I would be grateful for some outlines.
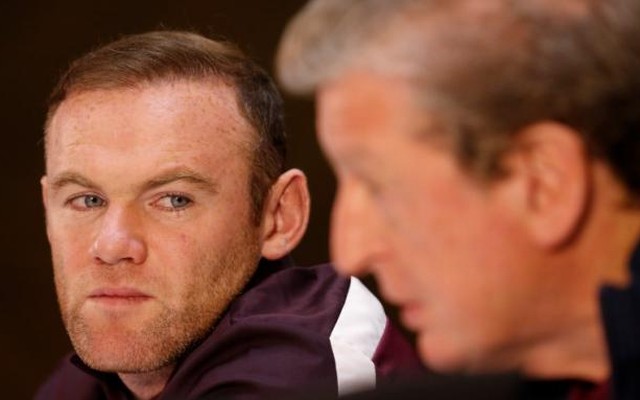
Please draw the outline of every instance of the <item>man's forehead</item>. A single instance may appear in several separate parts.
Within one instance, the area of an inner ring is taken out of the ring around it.
[[[207,108],[215,108],[214,112],[226,111],[229,116],[236,117],[241,117],[236,94],[236,88],[220,79],[193,79],[179,78],[167,79],[139,83],[134,85],[109,87],[93,87],[72,89],[58,107],[63,110],[83,106],[81,112],[94,111],[106,106],[118,104],[118,100],[123,109],[127,109],[132,104],[122,103],[122,99],[126,99],[130,102],[134,100],[141,102],[152,103],[154,107],[160,111],[163,107],[170,110],[178,105],[184,104],[184,108],[195,112]],[[91,98],[87,103],[86,98]]]
[[[103,107],[108,107],[120,106],[121,109],[125,110],[131,107],[131,103],[122,103],[123,99],[139,101],[153,107],[150,111],[159,111],[170,110],[178,105],[184,104],[183,108],[194,112],[205,110],[209,112],[211,107],[218,109],[218,113],[224,111],[232,118],[242,120],[237,100],[236,89],[220,79],[167,79],[141,83],[134,86],[85,89],[80,88],[69,93],[59,106],[53,118],[65,111],[77,110],[82,114],[98,111]]]
[[[197,80],[176,80],[149,83],[133,87],[76,91],[66,98],[57,109],[47,128],[47,148],[56,143],[63,146],[81,143],[94,143],[98,139],[109,140],[108,134],[113,134],[112,141],[135,137],[132,133],[147,132],[151,138],[168,139],[182,140],[180,135],[161,135],[173,131],[184,133],[184,140],[223,140],[245,144],[251,140],[253,128],[240,112],[234,88],[221,81]],[[122,135],[128,132],[132,135]],[[98,133],[103,134],[99,139]]]
[[[339,77],[321,86],[318,92],[318,130],[322,136],[326,133],[344,136],[369,136],[369,134],[391,126],[398,128],[415,126],[418,117],[422,114],[418,104],[410,81],[405,78],[363,70],[355,70],[344,74]],[[405,122],[407,118],[414,119],[410,125]]]

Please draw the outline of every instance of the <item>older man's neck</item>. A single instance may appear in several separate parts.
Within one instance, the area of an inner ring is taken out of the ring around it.
[[[579,379],[596,383],[605,381],[609,377],[610,369],[602,325],[585,321],[583,325],[576,326],[576,329],[561,336],[549,340],[536,346],[528,355],[522,369],[525,375],[533,378],[544,379]]]
[[[131,392],[136,400],[149,400],[157,398],[164,388],[175,366],[176,365],[170,365],[154,371],[139,373],[119,373],[118,375],[122,381]]]

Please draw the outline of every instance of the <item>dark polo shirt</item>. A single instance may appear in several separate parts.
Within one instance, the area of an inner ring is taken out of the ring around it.
[[[602,289],[600,296],[602,312],[612,368],[612,399],[621,400],[640,400],[640,244],[635,250],[630,259],[630,269],[632,281],[630,286],[623,288],[606,287]]]

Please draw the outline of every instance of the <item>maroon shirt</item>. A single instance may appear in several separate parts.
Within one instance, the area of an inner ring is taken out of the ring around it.
[[[288,266],[283,262],[262,262],[251,282],[243,293],[234,300],[208,337],[178,363],[159,399],[194,399],[205,396],[239,399],[280,398],[294,394],[316,393],[321,390],[333,397],[337,397],[338,379],[333,351],[329,338],[344,307],[351,285],[350,279],[338,276],[329,264],[305,268]],[[74,354],[64,359],[36,396],[37,400],[88,399],[127,399],[130,395],[116,374],[98,372],[89,368]],[[372,359],[379,379],[421,369],[417,356],[407,341],[387,322]]]

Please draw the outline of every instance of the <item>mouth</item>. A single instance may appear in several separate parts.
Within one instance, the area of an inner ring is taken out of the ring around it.
[[[100,288],[93,291],[88,295],[88,300],[107,305],[121,305],[141,303],[151,299],[153,297],[139,290],[132,288],[125,288],[119,287],[117,288]]]

